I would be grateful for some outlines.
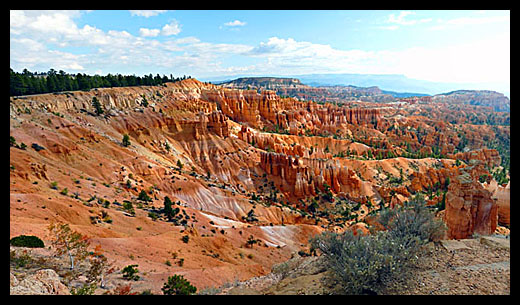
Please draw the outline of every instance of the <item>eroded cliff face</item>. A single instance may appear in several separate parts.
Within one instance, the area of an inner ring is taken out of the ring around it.
[[[509,224],[509,192],[499,186],[487,192],[477,179],[502,162],[496,150],[484,149],[454,154],[454,148],[459,145],[458,132],[451,125],[423,115],[421,105],[399,106],[372,103],[324,104],[281,97],[270,91],[229,89],[190,79],[162,86],[114,88],[10,98],[10,134],[26,148],[11,146],[11,236],[32,233],[43,236],[49,220],[60,220],[74,225],[108,249],[109,255],[121,264],[132,264],[125,253],[131,250],[143,254],[137,261],[158,278],[166,260],[174,250],[191,251],[182,270],[194,283],[212,286],[233,280],[233,276],[250,277],[268,273],[272,264],[286,259],[313,235],[325,229],[332,230],[360,229],[368,234],[366,216],[381,207],[401,204],[418,193],[427,194],[427,204],[434,205],[440,202],[449,178],[451,182],[447,191],[445,220],[450,229],[450,238],[492,233],[497,223]],[[176,225],[162,216],[163,200],[167,195],[182,211]],[[484,130],[493,138],[492,129],[464,128],[471,145],[486,142]],[[141,190],[145,190],[153,200],[147,204],[136,199]],[[132,202],[136,208],[134,217],[121,207],[123,202]],[[244,246],[250,236],[260,240],[262,245],[249,248]],[[92,102],[95,96],[105,113],[98,116]],[[190,245],[179,241],[182,233],[190,234]],[[99,220],[104,211],[114,220],[110,223]],[[121,141],[125,134],[130,136],[130,145],[124,146]],[[440,158],[430,155],[436,151],[447,155]],[[151,220],[149,212],[160,215],[158,220]],[[457,166],[455,158],[467,162]],[[465,169],[471,180],[464,180]],[[57,181],[57,190],[49,186]],[[68,193],[58,193],[67,187]],[[151,247],[160,253],[150,253]]]
[[[312,159],[289,156],[282,153],[262,152],[260,155],[260,166],[268,174],[279,178],[281,182],[281,189],[291,195],[293,200],[311,197],[316,195],[318,191],[326,192],[328,187],[335,194],[344,193],[348,193],[351,199],[360,199],[361,195],[365,195],[362,188],[363,183],[353,170],[349,170],[346,166],[342,166],[339,160]]]
[[[245,123],[249,126],[258,129],[268,128],[270,131],[274,128],[287,131],[292,134],[298,134],[309,128],[311,132],[318,132],[329,131],[335,133],[337,129],[344,129],[349,124],[368,124],[377,125],[381,117],[379,109],[348,109],[328,104],[322,105],[312,102],[301,102],[291,98],[281,99],[274,91],[266,90],[259,93],[255,90],[244,90],[222,89],[220,90],[203,90],[201,97],[218,105],[222,112],[235,121]]]
[[[510,227],[510,182],[505,186],[500,186],[494,179],[488,183],[485,184],[486,189],[492,193],[492,198],[496,199],[498,207],[498,224],[503,226]]]
[[[491,167],[495,167],[500,165],[501,158],[497,150],[493,149],[480,149],[472,151],[464,152],[460,152],[456,154],[448,156],[451,157],[449,158],[462,160],[468,162],[471,160],[478,160],[483,162],[485,166]]]
[[[448,230],[447,234],[449,238],[458,239],[471,238],[474,234],[489,235],[494,233],[497,227],[498,215],[498,206],[490,191],[486,190],[471,174],[463,170],[453,181],[450,185],[446,197],[446,209],[444,217]]]

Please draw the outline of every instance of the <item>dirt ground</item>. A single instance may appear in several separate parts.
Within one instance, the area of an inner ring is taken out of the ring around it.
[[[378,294],[391,295],[510,295],[510,256],[509,239],[501,238],[479,238],[456,241],[446,241],[429,244],[425,255],[419,261],[418,265],[408,272],[407,278],[398,279],[384,284],[384,289]],[[342,294],[341,288],[334,280],[330,272],[325,269],[320,259],[316,257],[294,257],[283,266],[290,271],[279,267],[267,276],[254,278],[222,289],[221,294]]]
[[[378,291],[378,294],[389,295],[510,295],[510,242],[508,238],[500,237],[481,237],[472,239],[443,241],[428,244],[424,255],[414,267],[406,272],[406,278],[395,279],[382,285],[384,288]],[[274,266],[271,273],[244,281],[236,281],[227,283],[217,288],[199,290],[198,294],[251,295],[308,295],[343,294],[340,285],[326,268],[321,257],[312,256],[308,257],[301,257],[295,252],[292,259]],[[65,284],[70,285],[67,281],[69,276],[68,263],[66,258],[52,257],[51,252],[46,249],[31,249],[11,247],[11,251],[15,251],[19,256],[23,251],[28,250],[32,258],[30,263],[24,268],[17,268],[11,262],[11,271],[19,280],[39,269],[48,268],[56,270]],[[120,273],[116,272],[108,277],[107,281],[111,287],[130,283],[122,278]],[[132,286],[135,292],[141,292],[140,285],[135,281]],[[98,289],[95,294],[102,294],[107,289]],[[84,266],[78,266],[79,270]]]

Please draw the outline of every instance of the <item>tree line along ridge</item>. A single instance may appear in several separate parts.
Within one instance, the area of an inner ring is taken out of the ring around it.
[[[174,77],[171,73],[169,77],[165,75],[161,76],[157,73],[154,77],[152,74],[142,76],[113,74],[107,74],[106,76],[94,75],[89,75],[80,73],[74,74],[69,74],[61,70],[57,71],[51,68],[48,72],[41,73],[31,72],[25,69],[20,73],[10,68],[10,96],[15,96],[70,91],[82,90],[86,91],[95,88],[117,87],[162,85],[168,82],[175,82],[190,78],[191,76]]]

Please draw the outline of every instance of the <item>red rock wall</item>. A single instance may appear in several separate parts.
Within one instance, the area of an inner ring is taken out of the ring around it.
[[[446,197],[446,208],[444,218],[446,224],[448,228],[447,236],[451,239],[460,239],[469,238],[475,233],[483,235],[489,235],[495,232],[497,226],[498,216],[498,207],[495,200],[492,197],[492,193],[485,189],[467,173],[463,173],[451,181]]]

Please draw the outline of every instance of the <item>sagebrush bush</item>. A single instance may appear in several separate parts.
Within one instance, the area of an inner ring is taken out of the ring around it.
[[[444,236],[445,230],[445,224],[440,220],[436,219],[432,210],[426,206],[424,198],[420,195],[419,195],[408,201],[402,206],[397,206],[392,209],[385,209],[381,211],[377,220],[382,226],[391,233],[394,237],[399,238],[418,237],[421,243],[439,240]]]
[[[398,266],[399,260],[396,256],[398,245],[393,245],[390,237],[387,232],[379,232],[375,235],[370,236],[354,235],[350,230],[340,234],[336,233],[325,232],[311,241],[312,247],[320,250],[325,256],[327,265],[340,281],[346,294],[363,294],[374,290],[374,287],[379,286],[383,279],[393,272]]]
[[[371,235],[354,234],[349,230],[342,233],[325,232],[311,239],[311,249],[319,249],[323,254],[329,268],[339,280],[346,294],[364,294],[378,292],[386,281],[403,276],[417,260],[424,244],[442,237],[444,233],[444,225],[441,220],[436,220],[432,212],[425,205],[422,197],[416,197],[402,206],[381,211],[377,221],[386,229],[379,231],[372,231]]]

